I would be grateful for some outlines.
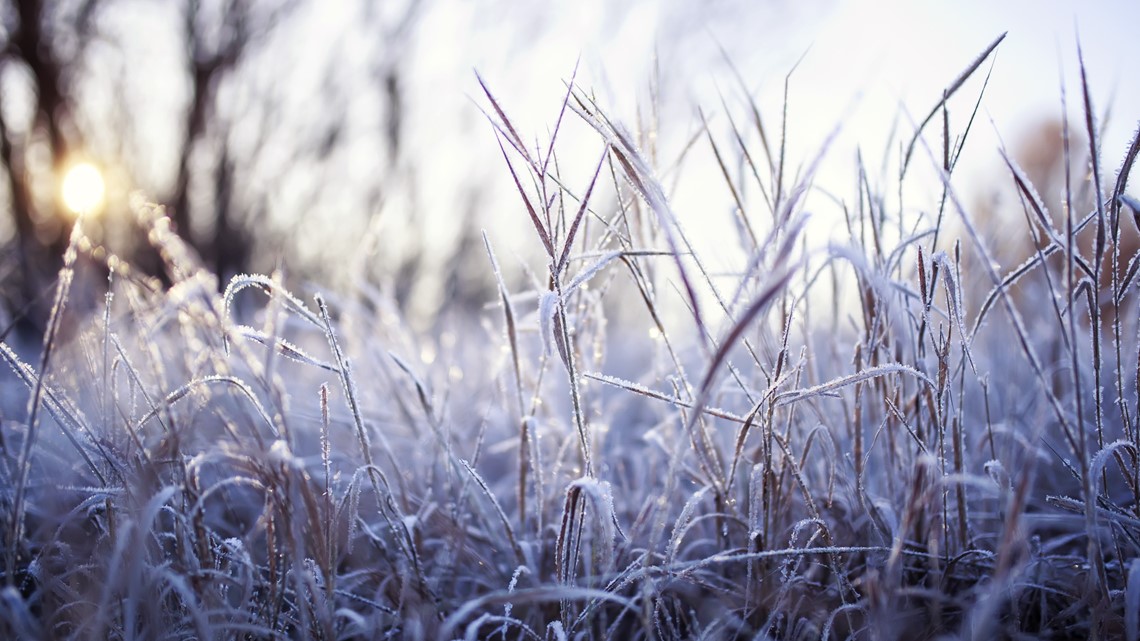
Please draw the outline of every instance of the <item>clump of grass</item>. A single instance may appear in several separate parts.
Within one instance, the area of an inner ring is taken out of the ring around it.
[[[174,281],[166,293],[113,274],[104,312],[66,342],[57,332],[72,278],[65,270],[38,369],[0,345],[29,409],[4,420],[0,449],[4,558],[0,631],[13,638],[487,638],[564,639],[1056,637],[1137,639],[1140,602],[1140,390],[1135,257],[1122,254],[1121,227],[1140,214],[1126,184],[1140,145],[1135,136],[1110,191],[1102,185],[1098,133],[1082,64],[1081,89],[1092,184],[1082,201],[1077,176],[1067,176],[1063,212],[1049,212],[1012,157],[1004,155],[1033,247],[1025,264],[1002,272],[951,180],[969,131],[950,132],[950,102],[999,45],[1000,37],[954,81],[900,151],[898,181],[923,162],[943,178],[941,199],[913,217],[898,184],[876,185],[859,162],[855,194],[837,200],[850,241],[823,248],[811,244],[803,206],[828,145],[798,174],[786,166],[783,121],[777,139],[752,101],[719,132],[705,116],[695,144],[709,144],[733,201],[745,256],[729,281],[711,271],[671,206],[647,137],[615,122],[571,78],[548,144],[529,146],[485,83],[488,115],[542,259],[531,285],[513,292],[486,233],[485,248],[499,295],[486,315],[427,336],[412,333],[381,288],[307,302],[285,290],[277,276],[237,276],[222,294],[154,207],[135,204]],[[598,135],[598,160],[584,185],[561,175],[556,142],[569,119],[578,119]],[[260,317],[240,317],[238,300],[262,295]],[[941,149],[930,149],[923,133],[942,114]],[[1092,246],[1078,242],[1082,229],[1096,230]],[[619,314],[644,326],[609,325]]]

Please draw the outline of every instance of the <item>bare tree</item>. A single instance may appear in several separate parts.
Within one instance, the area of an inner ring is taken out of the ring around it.
[[[255,15],[255,4],[240,0],[225,0],[208,4],[198,0],[188,0],[183,9],[183,28],[189,69],[190,95],[175,187],[167,200],[171,208],[171,217],[179,234],[206,259],[221,278],[247,269],[251,251],[249,233],[233,221],[233,194],[235,163],[229,146],[226,125],[211,127],[218,119],[217,101],[220,84],[239,71],[243,58],[252,50],[262,45],[275,26],[298,4],[288,0]],[[213,234],[199,237],[192,222],[194,214],[190,196],[192,181],[192,157],[202,146],[211,143],[215,146],[213,180]]]
[[[90,0],[80,3],[47,3],[42,0],[20,0],[0,6],[4,32],[0,50],[0,75],[22,72],[30,81],[33,98],[31,123],[21,132],[7,121],[4,109],[0,108],[0,161],[6,174],[9,204],[15,235],[13,243],[18,265],[18,286],[6,296],[27,307],[23,319],[35,325],[43,324],[47,310],[45,294],[54,278],[71,229],[71,222],[61,211],[54,194],[45,195],[33,189],[35,168],[32,155],[38,141],[45,140],[50,173],[57,172],[72,149],[82,147],[82,135],[75,125],[68,69],[72,61],[63,57],[58,43],[66,33],[77,46],[71,54],[77,56],[91,35],[92,16],[98,11],[99,0]]]
[[[26,83],[31,96],[30,123],[13,122],[8,118],[18,97],[0,94],[0,153],[13,238],[6,250],[15,266],[4,278],[3,289],[9,309],[30,329],[42,328],[48,311],[49,296],[72,225],[54,193],[60,171],[73,153],[85,151],[84,135],[77,121],[76,84],[83,69],[83,53],[90,42],[106,37],[99,30],[100,11],[114,7],[112,0],[0,0],[0,77],[12,84]],[[286,0],[273,6],[241,0],[188,0],[182,8],[189,92],[175,186],[165,199],[178,232],[219,271],[231,273],[245,268],[250,254],[248,234],[232,220],[233,177],[235,162],[224,143],[225,127],[213,126],[218,85],[239,68],[244,54],[258,46],[297,1]],[[212,143],[211,137],[223,141],[213,170],[205,179],[214,181],[212,209],[214,233],[199,238],[193,231],[190,192],[193,153]],[[140,253],[127,257],[150,271],[162,272],[156,255],[143,242],[126,243]],[[146,231],[135,228],[132,233],[142,237]],[[133,132],[123,131],[118,134],[124,138]]]
[[[54,196],[56,176],[72,155],[92,152],[122,166],[126,191],[147,171],[152,198],[166,205],[174,229],[218,276],[220,286],[234,273],[273,267],[282,255],[304,263],[306,251],[294,252],[306,233],[332,204],[354,217],[349,228],[364,228],[411,157],[404,142],[405,56],[425,0],[379,5],[369,2],[347,5],[352,28],[369,34],[363,55],[334,34],[316,48],[278,35],[294,32],[326,6],[307,0],[181,0],[176,4],[155,0],[149,5],[161,19],[167,42],[178,42],[176,66],[139,58],[150,54],[123,34],[127,13],[117,0],[0,0],[0,85],[27,83],[30,108],[23,109],[23,97],[0,92],[0,159],[10,215],[11,243],[0,251],[13,267],[6,272],[0,262],[0,284],[9,312],[23,317],[31,328],[42,327],[48,311],[49,295],[72,226]],[[110,212],[97,233],[142,272],[163,276],[161,260],[127,212]],[[286,91],[293,80],[290,58],[323,68],[318,108],[296,109],[297,96]],[[156,109],[137,93],[149,97],[162,92],[184,97],[181,110],[164,112],[162,153],[156,153],[142,124]],[[348,184],[348,171],[358,159],[362,134],[375,141],[375,181]],[[102,85],[104,102],[93,109],[83,86]],[[362,95],[381,109],[362,115],[357,101]],[[162,157],[167,170],[153,172],[153,157]],[[405,272],[415,275],[423,268],[415,259]],[[117,73],[106,67],[107,56],[113,57]]]

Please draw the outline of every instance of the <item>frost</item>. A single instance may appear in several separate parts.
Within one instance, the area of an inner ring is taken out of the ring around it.
[[[618,528],[611,486],[609,482],[586,476],[579,478],[571,483],[567,490],[567,495],[576,490],[590,498],[595,514],[594,522],[596,530],[595,535],[597,544],[595,550],[601,554],[599,559],[603,571],[612,569],[614,561],[614,542],[620,529]]]
[[[551,351],[551,345],[555,338],[554,320],[558,300],[555,292],[549,291],[544,293],[539,297],[538,317],[539,315],[540,332],[542,336],[543,356],[549,358]]]
[[[302,462],[294,456],[288,444],[282,439],[276,439],[270,448],[268,455],[270,463],[277,467],[294,470],[303,470]]]
[[[42,565],[39,558],[36,558],[31,560],[27,567],[27,572],[29,575],[37,580],[41,580],[42,576]]]
[[[246,554],[246,553],[243,541],[239,538],[235,537],[230,537],[222,540],[222,545],[230,550],[231,554],[242,555]]]
[[[523,574],[531,574],[529,569],[526,565],[521,565],[516,568],[508,585],[507,592],[512,594],[515,590],[519,579]],[[514,604],[510,601],[507,601],[504,606],[504,618],[510,618]],[[506,625],[505,622],[501,629],[503,638],[505,639]]]
[[[568,641],[565,631],[561,622],[559,621],[552,621],[547,627],[548,632],[554,635],[555,641]]]
[[[669,553],[667,564],[671,565],[675,560],[683,538],[689,526],[696,508],[709,492],[711,488],[705,487],[693,494],[685,504],[680,514],[674,524],[673,534],[671,536]]]
[[[549,258],[527,293],[513,294],[484,234],[502,310],[446,300],[437,318],[404,320],[406,292],[381,269],[363,269],[333,318],[320,294],[306,307],[273,277],[237,275],[222,294],[157,209],[147,214],[179,264],[172,288],[137,289],[135,279],[116,276],[101,317],[84,319],[84,304],[67,306],[66,336],[32,363],[0,343],[3,470],[0,503],[13,507],[0,535],[10,585],[0,591],[0,636],[41,638],[61,629],[81,638],[138,638],[162,629],[180,637],[445,638],[554,640],[703,636],[891,636],[889,613],[912,603],[916,576],[931,603],[951,603],[980,639],[1025,636],[1001,591],[1020,580],[1037,593],[1032,620],[1058,622],[1063,638],[1096,629],[1140,641],[1140,561],[1135,560],[1132,466],[1137,455],[1135,373],[1121,374],[1138,350],[1132,266],[1121,292],[1105,291],[1085,256],[1046,229],[1049,247],[1004,275],[983,246],[956,245],[933,207],[953,205],[971,226],[949,179],[940,184],[941,199],[898,210],[893,165],[868,174],[859,156],[857,190],[834,197],[813,176],[833,133],[805,172],[753,144],[761,117],[738,129],[736,97],[690,143],[732,150],[722,170],[735,202],[736,238],[715,239],[733,255],[698,253],[656,175],[682,178],[659,161],[654,131],[628,133],[570,79],[563,112],[585,118],[609,146],[594,177],[612,177],[604,207],[567,187],[573,174],[527,144],[496,103],[491,117],[516,181]],[[850,238],[822,252],[804,210],[809,200],[820,216],[845,214]],[[1089,306],[1114,295],[1119,323],[1090,344]],[[269,302],[266,327],[242,319],[243,295]],[[69,568],[103,583],[77,594],[54,575]],[[28,394],[38,397],[40,421],[21,418]],[[57,604],[61,619],[38,620],[40,603]],[[965,139],[945,120],[944,144]],[[934,566],[953,580],[922,583]],[[1086,215],[1084,237],[1105,218]],[[1009,312],[983,315],[997,302]]]
[[[680,398],[662,393],[640,384],[609,375],[589,372],[584,374],[584,378],[595,380],[606,384],[615,387],[636,393],[640,395],[666,402],[674,406],[688,409],[692,407],[691,403]],[[745,419],[727,410],[706,405],[703,409],[704,413],[738,423],[744,423]]]

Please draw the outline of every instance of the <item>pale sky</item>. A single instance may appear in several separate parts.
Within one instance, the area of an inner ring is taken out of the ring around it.
[[[593,92],[607,112],[634,131],[649,111],[650,86],[656,76],[661,106],[658,140],[664,165],[697,130],[701,108],[722,145],[730,142],[721,94],[739,122],[743,119],[744,97],[720,48],[739,70],[773,134],[778,131],[784,77],[802,57],[791,80],[788,115],[788,167],[806,164],[838,121],[844,125],[816,184],[851,199],[856,145],[872,168],[880,161],[895,116],[901,112],[900,137],[937,102],[943,89],[1000,33],[1009,32],[994,58],[993,75],[955,180],[964,189],[1002,173],[995,152],[997,130],[1010,145],[1044,118],[1059,114],[1059,83],[1063,71],[1072,115],[1080,112],[1075,34],[1080,33],[1095,109],[1101,114],[1113,98],[1113,117],[1103,133],[1102,165],[1110,182],[1140,115],[1140,83],[1135,82],[1135,26],[1140,24],[1140,2],[1037,0],[774,0],[517,2],[513,0],[432,0],[424,4],[411,31],[398,37],[364,18],[370,3],[318,2],[307,4],[277,30],[261,58],[252,59],[254,83],[223,87],[220,111],[234,117],[275,108],[278,130],[268,153],[243,179],[270,192],[268,222],[303,238],[322,238],[298,250],[318,259],[331,243],[357,243],[374,212],[364,211],[369,190],[384,189],[387,205],[380,215],[387,261],[411,244],[407,229],[442,248],[455,240],[462,216],[476,210],[507,267],[536,244],[489,125],[478,108],[488,106],[474,75],[481,73],[523,135],[545,146],[569,77],[578,62],[578,87]],[[157,190],[170,178],[186,95],[170,70],[181,64],[180,17],[167,6],[141,0],[121,0],[106,27],[120,48],[96,48],[92,64],[125,81],[121,87],[94,73],[88,92],[113,92],[131,105],[137,140],[98,142],[118,129],[92,125],[95,142],[129,156],[142,187]],[[701,142],[684,168],[672,204],[684,224],[707,242],[723,244],[729,217],[729,196],[705,142]],[[394,178],[386,165],[383,132],[387,108],[373,75],[386,64],[399,65],[403,83],[405,168]],[[559,145],[560,165],[568,184],[584,186],[602,145],[586,127],[570,124]],[[291,145],[310,144],[331,116],[343,124],[343,144],[318,167],[291,165]],[[959,132],[969,115],[988,64],[951,101],[952,128]],[[820,204],[816,234],[828,233],[828,205]],[[238,146],[258,132],[239,126],[231,135]],[[327,195],[311,208],[304,195],[318,188]],[[92,121],[114,116],[88,106]],[[386,3],[384,10],[399,16],[401,3]],[[87,104],[112,105],[105,97]]]
[[[1071,115],[1080,114],[1076,37],[1080,34],[1095,109],[1101,114],[1113,98],[1113,115],[1103,139],[1102,165],[1110,182],[1140,115],[1140,83],[1134,82],[1133,28],[1140,23],[1140,3],[1130,2],[866,0],[735,1],[708,2],[699,13],[687,2],[627,2],[618,7],[600,0],[520,8],[518,3],[445,1],[425,17],[411,63],[418,89],[431,98],[411,119],[412,135],[426,149],[447,150],[433,166],[440,173],[489,183],[506,205],[484,212],[494,242],[522,248],[534,241],[500,158],[490,128],[469,103],[451,102],[459,89],[486,107],[471,70],[479,70],[522,132],[543,142],[556,117],[564,82],[580,57],[578,85],[596,91],[602,104],[634,130],[638,113],[645,113],[655,54],[662,79],[664,114],[660,133],[662,149],[675,148],[695,131],[698,105],[726,144],[728,135],[718,88],[738,111],[743,99],[717,46],[722,46],[746,80],[773,132],[778,128],[784,75],[803,57],[791,80],[788,132],[790,166],[806,163],[840,119],[844,127],[817,182],[850,198],[856,144],[872,168],[880,161],[895,114],[906,110],[899,129],[906,138],[913,130],[906,119],[920,120],[938,100],[942,91],[998,34],[1009,32],[994,58],[993,74],[963,158],[958,179],[965,189],[1002,171],[996,157],[997,131],[1010,146],[1035,125],[1060,111],[1060,77],[1064,74]],[[688,165],[672,204],[685,224],[706,231],[709,243],[717,243],[725,228],[704,223],[711,218],[727,221],[727,191],[705,143]],[[583,185],[601,144],[595,138],[583,134],[581,148],[565,145],[563,167]],[[962,129],[981,87],[988,62],[951,102],[952,129]],[[444,203],[454,195],[435,190],[423,196],[440,204],[425,210],[443,226],[455,210]]]

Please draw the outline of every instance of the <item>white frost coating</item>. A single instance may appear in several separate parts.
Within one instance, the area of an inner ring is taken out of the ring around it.
[[[563,290],[565,294],[569,294],[592,278],[599,271],[615,259],[621,256],[623,252],[613,251],[602,255],[597,261],[593,263],[577,275]]]
[[[268,347],[276,347],[279,354],[293,361],[314,366],[333,372],[338,372],[337,368],[332,364],[314,357],[305,352],[302,348],[279,336],[272,337],[261,331],[245,325],[235,325],[234,333]]]
[[[599,554],[599,558],[603,573],[613,569],[614,559],[614,543],[617,533],[617,523],[611,486],[608,482],[589,477],[582,477],[569,484],[568,492],[575,488],[591,499],[596,515],[595,523],[598,542],[596,550]]]
[[[519,565],[516,569],[512,576],[512,578],[508,585],[508,593],[513,593],[516,589],[519,578],[524,574],[530,574],[530,571],[528,567],[524,565]]]
[[[287,443],[283,439],[279,439],[273,442],[268,454],[270,462],[276,466],[280,466],[289,469],[298,470],[302,468],[301,462],[294,456]]]
[[[403,517],[402,522],[405,529],[410,532],[414,532],[418,526],[419,518],[415,515],[407,515]]]
[[[939,251],[933,256],[933,261],[941,265],[946,289],[950,297],[953,308],[951,312],[954,320],[958,327],[958,337],[967,361],[975,375],[977,373],[969,347],[969,343],[972,335],[966,331],[964,304],[961,285],[957,280],[956,271],[944,251]]]
[[[884,365],[868,368],[854,374],[839,377],[827,382],[812,387],[793,390],[779,394],[776,399],[776,406],[782,406],[816,396],[872,378],[897,373],[904,373],[912,376],[933,388],[935,384],[927,375],[915,369],[900,363],[889,363]]]
[[[605,374],[593,372],[588,372],[583,375],[586,379],[595,380],[621,389],[666,402],[677,407],[688,409],[692,407],[691,403],[671,395],[666,394],[627,380]],[[721,408],[706,405],[703,409],[704,413],[715,417],[721,418],[741,424],[745,422],[744,418]]]
[[[518,580],[522,574],[530,574],[530,571],[528,567],[524,565],[520,565],[516,569],[512,576],[507,589],[508,593],[513,593],[516,589]],[[509,601],[504,606],[504,617],[509,619],[513,607],[513,603]]]
[[[323,572],[321,572],[321,567],[313,557],[306,557],[302,564],[305,568],[305,572],[309,574],[308,578],[312,580],[314,585],[320,588],[325,587],[325,577]]]
[[[251,287],[256,287],[270,297],[278,296],[300,317],[319,328],[323,327],[319,317],[314,313],[300,300],[294,296],[277,282],[265,275],[245,274],[239,274],[232,277],[223,294],[223,303],[224,317],[228,319],[235,295],[242,290]]]
[[[1009,490],[1011,486],[1009,475],[1000,461],[993,459],[984,463],[983,468],[997,486],[1003,490]]]
[[[553,321],[557,306],[557,293],[549,291],[542,294],[539,299],[538,315],[539,315],[540,330],[542,337],[543,357],[549,357],[551,353],[551,345],[554,338],[554,326]]]
[[[560,621],[553,621],[547,627],[547,631],[553,633],[554,637],[558,641],[567,641],[567,637]]]
[[[42,566],[39,558],[34,558],[28,563],[26,571],[28,575],[37,580],[42,580]]]
[[[704,487],[691,496],[684,506],[681,513],[676,520],[670,542],[669,556],[666,565],[670,565],[674,562],[684,536],[688,529],[697,505],[702,501],[709,491],[710,487]]]
[[[244,545],[241,539],[236,537],[230,537],[222,540],[222,545],[230,550],[231,553],[235,555],[244,555],[245,553]]]
[[[787,549],[791,550],[800,549],[806,552],[810,550],[815,542],[827,528],[826,523],[816,518],[807,518],[800,520],[794,524]],[[794,576],[794,568],[798,564],[800,556],[788,555],[781,565],[781,579],[786,582],[792,580]],[[816,526],[807,540],[801,545],[797,545],[797,541],[801,533],[810,526]]]
[[[1126,440],[1119,439],[1101,449],[1094,457],[1089,467],[1089,478],[1094,479],[1093,491],[1097,493],[1104,469],[1108,463],[1110,457],[1117,453],[1117,450],[1124,449],[1134,449],[1132,443]]]

